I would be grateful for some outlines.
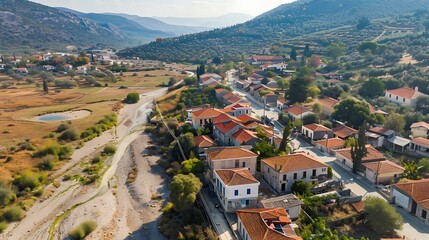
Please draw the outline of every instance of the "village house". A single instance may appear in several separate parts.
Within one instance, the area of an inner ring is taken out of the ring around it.
[[[247,168],[237,168],[233,169],[220,169],[214,170],[214,179],[213,183],[216,194],[223,208],[227,212],[233,212],[239,209],[250,208],[254,208],[257,206],[257,202],[259,190],[260,183],[255,179]]]
[[[16,68],[15,71],[17,74],[26,75],[28,74],[28,72],[27,68]]]
[[[411,106],[415,106],[417,101],[418,96],[422,96],[426,95],[418,91],[418,86],[413,89],[405,87],[401,88],[386,91],[385,96],[390,102],[394,102],[400,104]]]
[[[243,128],[239,130],[232,135],[232,145],[237,146],[249,145],[250,146],[255,146],[255,144],[260,142],[261,140],[256,134],[255,132],[245,129],[243,129]]]
[[[210,137],[206,135],[201,135],[203,136],[195,136],[194,138],[194,142],[197,149],[198,153],[201,153],[200,154],[204,152],[206,148],[216,147],[217,145],[214,140],[210,138]]]
[[[386,145],[388,139],[395,136],[395,131],[393,130],[388,129],[384,127],[373,127],[368,130],[368,132],[377,134],[383,138],[377,140],[382,141],[382,146]]]
[[[56,70],[56,67],[51,65],[43,65],[43,69],[46,71],[52,71]]]
[[[238,101],[238,103],[235,103],[225,107],[222,111],[234,117],[238,117],[244,115],[249,115],[251,114],[251,110],[250,103],[246,102],[241,98],[239,98]],[[242,100],[243,100],[243,102],[239,101]]]
[[[330,155],[335,155],[334,149],[335,150],[336,150],[344,148],[345,142],[343,139],[337,138],[328,138],[330,139],[326,139],[320,140],[315,142],[315,147],[321,151],[327,153],[332,154]]]
[[[340,125],[332,129],[333,132],[335,136],[344,140],[345,140],[351,137],[356,137],[357,133],[358,135],[358,130],[356,130],[350,127],[344,125]]]
[[[394,163],[388,160],[383,160],[385,161],[371,162],[363,163],[363,165],[365,169],[365,177],[370,181],[375,184],[384,184],[386,185],[391,184],[397,181],[402,175],[405,169],[401,166]]]
[[[44,61],[51,61],[53,57],[54,56],[50,53],[45,53],[47,54],[43,54],[42,59]]]
[[[318,100],[318,102],[322,107],[322,114],[325,116],[330,116],[334,111],[334,107],[339,101],[335,99],[329,97],[325,97],[323,98]]]
[[[236,87],[243,90],[249,87],[252,82],[247,80],[237,80],[235,83]]]
[[[307,109],[303,107],[294,105],[293,106],[285,107],[283,111],[288,115],[291,121],[301,120],[306,116],[314,113]]]
[[[219,75],[214,73],[206,73],[201,75],[200,74],[200,79],[206,78],[208,77],[213,79],[219,82],[220,82],[224,79]]]
[[[213,132],[215,139],[216,142],[221,146],[232,146],[233,144],[233,139],[232,135],[239,130],[244,127],[241,123],[233,120],[232,120],[224,122],[213,124]]]
[[[220,89],[215,89],[215,95],[218,101],[221,101],[223,98],[223,96],[231,92],[223,88],[218,88]]]
[[[427,224],[429,224],[429,187],[429,179],[424,179],[422,180],[416,180],[403,183],[398,183],[391,186],[391,196],[393,199],[394,204],[401,207]]]
[[[273,64],[272,62],[268,62],[270,63],[267,63],[261,66],[262,70],[265,71],[282,71],[286,69],[288,65],[285,63],[281,63]]]
[[[362,159],[362,164],[370,162],[376,162],[385,160],[385,156],[377,150],[372,146],[368,144],[366,146],[367,151],[367,155],[363,158]],[[340,149],[335,151],[335,155],[338,160],[339,161],[346,166],[351,169],[353,168],[353,161],[351,155],[351,148],[343,148],[345,149]],[[366,169],[360,169],[363,171]]]
[[[213,119],[217,117],[222,114],[222,111],[212,108],[204,108],[202,109],[197,111],[193,111],[192,114],[192,124],[195,129],[203,129],[209,124],[213,124]]]
[[[384,144],[384,137],[378,134],[370,132],[366,132],[365,135],[367,139],[367,143],[376,148],[379,148],[383,146]]]
[[[273,189],[280,193],[289,193],[293,184],[298,181],[304,181],[313,183],[326,177],[328,165],[319,161],[314,157],[305,153],[297,153],[293,154],[269,158],[261,160],[261,173],[263,177]]]
[[[285,209],[281,208],[260,208],[256,209],[239,210],[237,211],[238,223],[237,222],[238,228],[237,230],[241,240],[302,240],[302,237],[297,236],[291,224],[292,223]]]
[[[218,169],[244,168],[248,168],[253,176],[256,172],[256,167],[258,154],[254,153],[247,149],[240,147],[217,147],[215,148],[210,148],[205,151],[206,155],[206,163],[208,168],[211,172]]]
[[[414,123],[410,126],[411,130],[411,137],[414,138],[420,137],[427,138],[429,133],[429,124],[425,122],[417,122],[415,123]]]
[[[411,140],[410,146],[408,152],[408,154],[415,156],[422,157],[429,157],[429,139],[419,137]]]
[[[258,205],[262,208],[280,208],[285,209],[291,219],[298,219],[301,212],[301,208],[304,204],[298,197],[293,194],[288,194],[277,197],[275,197],[261,200]]]
[[[87,65],[82,65],[84,66],[78,66],[76,72],[76,73],[81,74],[86,74],[90,68],[89,69]]]
[[[332,138],[334,134],[333,134],[332,130],[322,125],[318,124],[309,124],[303,126],[301,131],[302,135],[312,140],[313,141],[317,141],[323,139]]]
[[[279,97],[277,100],[277,104],[276,108],[280,110],[283,110],[285,106],[286,101],[284,97]]]
[[[407,150],[411,141],[408,139],[402,137],[396,136],[394,136],[389,138],[385,144],[385,148],[391,151],[396,152],[405,153]]]
[[[70,64],[67,64],[63,65],[64,70],[67,71],[74,69],[72,68],[74,67]]]
[[[247,63],[253,65],[257,66],[262,65],[268,62],[270,62],[273,64],[283,63],[284,60],[283,57],[279,56],[261,55],[252,55],[254,56],[250,56],[247,60]]]

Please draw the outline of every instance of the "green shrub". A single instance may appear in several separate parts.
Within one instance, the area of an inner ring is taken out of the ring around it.
[[[103,153],[106,155],[113,155],[116,151],[116,147],[112,145],[108,145],[104,147]]]
[[[73,128],[70,128],[66,130],[58,137],[59,140],[70,141],[75,141],[79,139],[79,135],[77,131]]]
[[[19,148],[22,150],[34,151],[37,149],[29,142],[24,142],[19,144]]]
[[[125,103],[132,104],[137,103],[140,99],[139,94],[137,93],[129,93],[126,98],[125,101]]]
[[[33,194],[33,196],[38,197],[42,196],[43,192],[44,192],[44,188],[40,188],[31,194]]]
[[[162,195],[160,194],[152,194],[151,199],[152,200],[158,200],[162,199]]]
[[[100,154],[98,154],[93,157],[91,162],[94,163],[98,163],[102,161],[102,158]]]
[[[72,231],[68,235],[74,239],[82,239],[89,235],[89,234],[97,228],[97,223],[93,221],[87,221],[83,222],[77,227]]]
[[[29,171],[22,173],[22,175],[18,175],[13,182],[14,185],[21,191],[26,189],[27,187],[31,190],[39,186],[46,181],[46,176],[42,174]]]
[[[7,205],[12,202],[16,200],[16,196],[12,190],[8,187],[1,184],[0,187],[0,206],[4,206]]]
[[[3,214],[2,217],[5,220],[9,222],[19,221],[23,219],[25,215],[25,213],[21,208],[14,206],[13,206],[5,209]]]
[[[41,170],[45,170],[49,171],[55,168],[55,163],[56,157],[52,155],[48,155],[44,157],[43,156],[43,161],[40,163],[39,163],[37,167]]]
[[[56,131],[58,133],[62,132],[70,128],[71,126],[69,124],[65,124],[63,123],[59,125]]]
[[[173,203],[169,202],[162,208],[162,212],[165,213],[169,213],[173,211],[174,210],[174,206]]]
[[[9,224],[5,221],[1,221],[3,222],[0,222],[0,233],[1,233],[5,230],[7,229],[8,225]]]

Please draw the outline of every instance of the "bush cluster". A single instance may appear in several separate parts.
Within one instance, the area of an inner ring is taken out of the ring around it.
[[[73,152],[73,148],[70,146],[66,146],[68,145],[63,146],[59,144],[56,142],[49,144],[35,153],[34,152],[33,157],[44,157],[48,155],[52,155],[58,159],[60,160],[64,160],[69,158]]]
[[[82,239],[89,235],[89,234],[97,228],[97,223],[93,221],[86,221],[84,222],[83,222],[77,227],[72,231],[69,234],[71,238],[76,239]]]
[[[84,140],[85,142],[91,140],[96,137],[100,136],[104,131],[108,130],[117,125],[117,115],[113,113],[108,115],[107,115],[102,119],[95,125],[85,130],[80,134],[80,138]]]

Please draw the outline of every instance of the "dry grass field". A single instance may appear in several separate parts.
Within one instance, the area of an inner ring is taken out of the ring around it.
[[[186,89],[187,89],[187,87],[183,87],[181,88],[170,92],[162,97],[157,99],[158,106],[160,110],[164,113],[169,113],[169,112],[174,110],[176,107],[180,99],[182,91]]]
[[[117,73],[114,75],[121,80],[115,83],[108,83],[109,86],[126,86],[131,87],[135,86],[144,87],[152,87],[161,85],[162,83],[167,84],[170,78],[173,77],[177,79],[178,81],[186,77],[186,74],[180,74],[182,73],[177,71],[161,70],[157,70],[153,71],[144,71],[135,73],[135,74],[131,72],[123,73],[123,76],[119,76],[121,75]]]

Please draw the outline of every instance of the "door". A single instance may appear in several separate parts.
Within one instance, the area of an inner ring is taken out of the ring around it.
[[[281,191],[285,191],[286,185],[287,184],[283,183],[281,185]]]
[[[412,201],[411,214],[415,215],[416,213],[417,208],[417,204],[414,200]]]

